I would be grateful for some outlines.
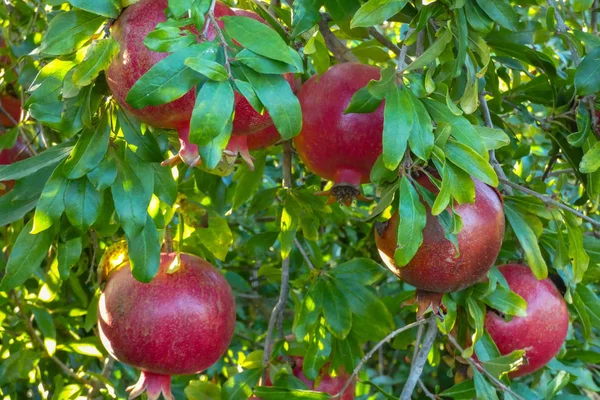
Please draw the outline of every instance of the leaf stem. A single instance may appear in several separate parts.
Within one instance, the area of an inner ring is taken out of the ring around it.
[[[379,42],[384,46],[390,50],[397,56],[401,53],[401,48],[395,44],[389,39],[384,35],[378,31],[375,27],[371,27],[370,29],[369,27],[369,33],[373,38]]]
[[[378,350],[381,347],[386,343],[401,333],[412,328],[422,325],[426,324],[428,320],[422,319],[395,330],[389,334],[372,348],[361,360],[354,370],[352,374],[346,382],[343,387],[336,395],[332,396],[332,398],[340,398],[345,392],[357,376],[360,371],[364,365]]]
[[[436,336],[438,332],[437,319],[435,314],[433,314],[428,320],[428,327],[423,340],[423,344],[416,358],[412,359],[410,373],[399,398],[399,400],[410,400],[419,379],[421,375],[430,350],[433,345]]]
[[[470,363],[472,367],[476,369],[488,377],[492,383],[500,389],[510,394],[518,400],[525,400],[524,398],[516,393],[493,375],[489,372],[478,362],[474,361],[472,357],[465,359]],[[451,335],[447,335],[448,339],[457,350],[462,354],[464,350],[458,343],[455,338]]]

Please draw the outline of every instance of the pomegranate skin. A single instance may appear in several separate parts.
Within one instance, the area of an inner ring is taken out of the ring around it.
[[[233,121],[232,132],[232,136],[241,135],[249,135],[273,125],[273,122],[268,112],[265,110],[262,114],[257,112],[250,104],[245,97],[236,92],[235,95],[236,102],[235,113]],[[241,9],[233,9],[234,15],[248,17],[260,22],[268,26],[267,22],[259,15],[253,11]],[[295,82],[293,74],[289,73],[283,75],[290,85],[295,93]]]
[[[380,79],[380,70],[375,67],[357,63],[344,63],[333,66],[321,76],[315,75],[305,82],[298,93],[303,115],[303,124],[301,133],[293,140],[300,157],[309,170],[325,179],[334,181],[338,184],[357,185],[370,182],[370,172],[376,160],[382,152],[382,136],[384,115],[384,102],[375,111],[368,114],[343,114],[357,90],[367,85],[369,81]]]
[[[143,43],[145,37],[155,28],[158,23],[166,21],[165,12],[168,0],[142,0],[126,8],[111,28],[112,36],[116,39],[120,46],[119,54],[115,57],[106,72],[107,81],[113,96],[119,105],[141,121],[158,128],[179,129],[189,124],[195,101],[195,88],[178,99],[166,104],[135,109],[126,103],[127,94],[136,81],[141,78],[152,66],[170,54],[150,51]],[[217,18],[228,15],[234,15],[233,11],[222,2],[217,1],[215,7],[215,14]],[[205,36],[212,41],[215,37],[217,32],[210,25]],[[194,25],[184,28],[196,33]],[[219,26],[223,28],[223,22],[218,21]]]
[[[18,121],[20,120],[21,110],[21,101],[18,99],[10,95],[1,95],[0,99],[2,106],[12,118],[12,120],[7,116],[4,113],[0,113],[0,126],[7,128],[15,127],[15,123],[11,120]]]
[[[526,317],[513,317],[510,322],[506,322],[503,318],[494,312],[488,311],[486,316],[485,327],[496,344],[502,356],[508,354],[515,350],[524,350],[528,362],[516,371],[510,373],[510,377],[518,377],[530,374],[545,366],[559,351],[566,338],[569,324],[569,316],[566,303],[554,284],[550,279],[537,280],[528,266],[516,264],[508,264],[498,268],[508,282],[510,289],[522,297],[528,302]]]
[[[421,290],[432,292],[443,293],[461,290],[483,279],[494,263],[500,250],[504,234],[505,224],[502,200],[496,190],[474,178],[476,197],[474,204],[464,204],[455,206],[455,210],[463,219],[463,228],[457,236],[460,252],[460,256],[456,259],[456,250],[453,243],[446,239],[437,217],[432,215],[427,205],[427,221],[423,233],[423,242],[412,260],[405,267],[397,267],[394,262],[394,253],[397,245],[398,213],[394,214],[381,234],[375,228],[375,240],[382,260],[391,271],[403,280]],[[420,184],[432,192],[437,193],[437,188],[429,180],[425,174],[417,179]]]
[[[205,260],[189,254],[181,254],[181,265],[174,273],[166,273],[177,253],[162,253],[159,274],[149,283],[141,283],[132,276],[128,263],[110,276],[99,301],[98,322],[100,337],[105,348],[118,360],[144,370],[146,377],[198,373],[213,365],[225,352],[232,338],[235,324],[235,301],[230,287],[220,272]]]
[[[249,150],[257,150],[267,148],[273,145],[279,141],[281,137],[275,126],[271,124],[271,126],[247,136],[247,146]]]

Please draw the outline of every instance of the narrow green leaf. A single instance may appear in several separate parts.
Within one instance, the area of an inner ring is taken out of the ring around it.
[[[401,11],[408,2],[407,0],[369,0],[361,6],[361,7],[355,14],[350,23],[351,28],[362,27],[369,27],[380,24]]]
[[[506,288],[498,285],[493,292],[480,298],[485,304],[507,315],[523,317],[527,316],[527,302],[520,296]]]
[[[385,271],[381,266],[381,265],[369,258],[356,258],[350,261],[342,263],[329,271],[330,275],[334,276],[341,281],[348,280],[359,282],[365,285],[370,285],[374,283],[384,275]]]
[[[586,151],[580,163],[580,171],[583,173],[588,174],[592,173],[596,171],[600,168],[600,141],[598,141],[590,149]]]
[[[70,179],[77,179],[84,176],[98,166],[106,153],[110,137],[110,127],[108,121],[108,115],[104,114],[98,123],[94,132],[84,130],[80,138],[72,152],[65,162],[63,169],[66,176]]]
[[[163,159],[163,155],[157,140],[150,130],[148,129],[143,130],[141,124],[134,118],[120,109],[117,112],[117,121],[130,150],[139,158],[144,161],[151,162],[161,162]]]
[[[161,165],[157,163],[153,163],[152,166],[155,173],[155,179],[154,192],[159,199],[167,205],[171,206],[177,201],[177,183],[174,178],[172,173],[171,168]]]
[[[61,279],[65,280],[69,277],[70,269],[76,264],[80,257],[82,252],[82,237],[77,237],[67,241],[63,243],[62,242],[58,244],[57,256],[58,264],[58,269]]]
[[[143,209],[146,216],[146,220],[142,230],[133,232],[133,234],[127,234],[128,252],[133,276],[140,282],[150,282],[154,277],[158,271],[160,262],[160,253],[161,247],[159,239],[158,231],[152,218]]]
[[[494,150],[506,146],[510,144],[510,139],[507,134],[503,131],[499,129],[494,129],[482,126],[473,126],[483,140],[488,150]]]
[[[569,244],[568,253],[573,269],[573,282],[577,283],[581,282],[588,268],[590,259],[585,250],[583,244],[583,233],[581,230],[580,224],[575,216],[569,212],[565,212],[563,215],[567,226],[568,240]]]
[[[306,377],[311,380],[315,380],[319,374],[322,367],[326,364],[331,353],[332,345],[332,339],[331,335],[322,324],[318,324],[312,333],[308,343],[308,348],[305,357],[303,361],[302,370]]]
[[[67,0],[73,6],[92,13],[104,16],[110,18],[117,18],[119,15],[121,7],[118,0]]]
[[[116,211],[123,229],[127,235],[133,238],[139,236],[146,225],[147,221],[147,209],[151,196],[147,195],[142,182],[128,163],[121,159],[117,159],[117,176],[114,184],[111,188]]]
[[[350,103],[344,112],[344,114],[355,113],[370,113],[375,111],[381,104],[382,100],[377,98],[372,95],[367,87],[364,87],[355,92],[355,93],[352,97]]]
[[[98,191],[103,191],[108,188],[112,186],[115,181],[117,175],[116,160],[114,156],[109,152],[108,152],[97,167],[88,173],[88,178]]]
[[[334,282],[327,280],[326,283],[326,289],[323,295],[323,312],[325,325],[332,335],[340,340],[344,340],[349,333],[352,327],[352,313],[344,295]]]
[[[330,394],[319,391],[302,389],[294,389],[286,387],[268,386],[259,386],[254,389],[254,394],[260,398],[272,400],[326,400],[332,397]]]
[[[321,17],[319,10],[323,4],[323,0],[307,0],[305,1],[295,2],[292,4],[293,12],[293,20],[292,24],[293,28],[291,35],[295,38],[305,32],[314,26]]]
[[[47,257],[48,252],[55,234],[55,229],[48,229],[36,234],[29,233],[32,229],[34,220],[30,220],[21,231],[11,251],[10,257],[6,265],[4,275],[0,284],[0,290],[5,292],[15,288],[25,282],[40,266],[43,260]]]
[[[243,164],[236,172],[234,176],[234,181],[238,183],[233,194],[232,207],[232,211],[247,203],[257,190],[263,181],[265,165],[266,163],[266,152],[261,152],[255,155],[255,158],[253,171],[247,164]]]
[[[452,39],[452,32],[445,27],[438,31],[438,37],[433,44],[429,47],[416,59],[404,69],[405,72],[409,71],[422,68],[435,60],[439,56],[440,56],[448,44]]]
[[[99,74],[109,66],[113,58],[119,51],[119,45],[112,37],[95,41],[87,50],[84,60],[77,66],[73,69],[72,82],[77,86],[81,87],[89,85],[96,79]]]
[[[201,57],[190,57],[185,60],[185,65],[212,80],[217,81],[226,81],[229,77],[226,69],[220,64],[211,60],[206,59]]]
[[[65,193],[65,212],[69,221],[73,226],[81,231],[86,231],[98,218],[102,209],[102,204],[103,198],[100,192],[97,191],[90,181],[86,178],[82,178],[69,181],[69,185]]]
[[[43,36],[40,52],[45,56],[58,56],[72,53],[79,49],[84,43],[88,41],[91,37],[102,25],[105,21],[105,17],[81,10],[72,10],[61,13],[53,18],[50,22],[47,30]]]
[[[33,157],[27,158],[9,165],[0,165],[0,181],[17,180],[27,177],[37,173],[44,168],[56,165],[70,154],[73,149],[73,144],[70,142],[65,142],[52,147]]]
[[[227,81],[220,82],[214,81],[209,81],[204,84],[198,93],[190,124],[190,133],[189,138],[190,142],[199,145],[205,145],[220,135],[229,125],[234,108],[234,93],[230,83]]]
[[[240,373],[231,376],[223,385],[221,389],[222,399],[227,400],[245,400],[252,396],[252,388],[256,386],[262,374],[263,370],[261,367],[257,369],[247,369]]]
[[[423,160],[428,160],[433,150],[435,138],[433,132],[433,128],[431,118],[420,99],[415,96],[410,90],[408,95],[411,99],[413,111],[413,124],[408,141],[411,151],[416,155]]]
[[[64,195],[68,184],[68,181],[63,171],[63,164],[61,163],[54,171],[46,183],[43,190],[37,205],[33,220],[33,227],[31,233],[36,234],[46,230],[59,221],[65,209]]]
[[[422,232],[426,224],[426,210],[420,199],[418,194],[408,177],[403,176],[401,180],[399,194],[400,199],[398,210],[400,222],[398,226],[397,239],[397,248],[394,255],[395,264],[400,267],[407,265],[414,256],[424,240]]]
[[[513,209],[509,204],[505,204],[505,215],[517,237],[524,251],[527,262],[537,279],[545,279],[548,275],[548,269],[545,261],[541,253],[537,237],[525,219],[520,214],[517,210]]]
[[[383,158],[384,164],[387,169],[393,170],[398,167],[405,153],[407,147],[408,141],[414,122],[414,116],[413,105],[409,90],[403,87],[401,88],[394,85],[389,91],[386,97],[384,112],[383,145]]]
[[[166,52],[171,53],[190,46],[196,43],[196,37],[190,32],[182,29],[174,24],[169,24],[170,20],[166,22],[158,24],[155,30],[151,31],[144,39],[143,44],[149,49],[156,52]]]
[[[498,179],[496,173],[488,162],[471,148],[464,144],[450,139],[446,144],[444,151],[447,158],[460,168],[477,179],[491,186],[497,187],[498,183]]]
[[[552,380],[548,385],[546,391],[546,397],[544,398],[550,399],[554,398],[570,381],[570,374],[566,371],[559,371],[558,373]]]
[[[44,344],[49,355],[51,356],[55,353],[56,347],[56,329],[54,321],[52,315],[45,309],[35,307],[31,309],[31,310],[38,328],[42,334],[43,338]]]
[[[244,49],[235,56],[235,60],[247,66],[257,72],[267,74],[278,74],[280,75],[286,73],[302,73],[303,71],[297,64],[288,64],[261,56],[247,49]],[[295,52],[291,49],[289,49],[290,52]],[[303,65],[300,62],[300,67]]]
[[[516,350],[507,355],[501,356],[488,360],[482,362],[482,364],[488,372],[492,373],[495,377],[500,377],[508,373],[516,370],[525,364],[524,356],[525,352],[524,350]]]
[[[577,94],[583,96],[596,93],[600,90],[600,47],[596,47],[585,56],[577,68],[575,75],[574,82],[577,90]]]
[[[517,27],[519,20],[518,14],[508,0],[498,0],[494,1],[480,0],[476,0],[477,3],[490,18],[501,26],[512,31],[517,31]]]

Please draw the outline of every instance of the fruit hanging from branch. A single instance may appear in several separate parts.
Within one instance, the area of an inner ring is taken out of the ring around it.
[[[559,351],[566,338],[569,325],[569,316],[566,303],[553,282],[549,279],[537,280],[528,266],[516,264],[510,264],[499,267],[499,271],[503,274],[511,290],[527,301],[527,316],[521,317],[515,316],[509,322],[493,311],[488,311],[486,316],[485,327],[496,344],[501,354],[505,355],[517,350],[525,350],[526,363],[510,374],[511,377],[518,377],[530,374],[545,366]]]
[[[356,197],[361,197],[360,184],[369,183],[371,169],[382,152],[382,139],[384,112],[384,102],[374,112],[365,114],[353,113],[344,113],[356,91],[366,86],[369,82],[380,78],[380,70],[372,66],[356,63],[344,63],[333,66],[321,76],[314,75],[299,89],[298,96],[302,109],[303,120],[302,131],[294,140],[298,154],[308,169],[323,178],[335,182],[333,187],[327,194],[348,206]]]
[[[400,278],[418,289],[430,292],[443,293],[461,290],[483,279],[494,263],[500,250],[504,234],[505,222],[501,196],[495,189],[473,178],[475,185],[475,202],[471,204],[462,204],[454,206],[454,212],[461,217],[463,224],[462,230],[457,235],[459,254],[454,244],[446,238],[437,216],[433,216],[427,204],[427,220],[423,233],[423,242],[411,261],[406,266],[397,266],[394,260],[395,249],[403,244],[397,243],[397,231],[402,228],[397,211],[380,232],[375,228],[375,240],[380,254],[387,267]],[[416,181],[436,195],[439,190],[425,175],[421,175]]]
[[[170,388],[170,376],[176,374],[194,374],[205,370],[219,360],[226,350],[232,338],[235,325],[235,303],[231,289],[224,277],[215,267],[197,256],[182,253],[180,263],[177,269],[169,271],[176,260],[176,253],[162,253],[158,275],[149,283],[141,283],[134,278],[127,262],[109,275],[98,305],[98,325],[101,340],[106,349],[118,360],[142,370],[141,377],[135,386],[131,388],[131,398],[136,397],[147,390],[149,400],[157,399],[161,392],[167,399],[172,399]]]

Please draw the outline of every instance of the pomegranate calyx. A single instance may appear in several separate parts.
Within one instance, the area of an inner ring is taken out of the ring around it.
[[[130,392],[129,399],[133,399],[140,396],[142,393],[147,392],[148,400],[156,400],[160,397],[161,393],[166,400],[175,400],[171,392],[171,377],[167,375],[156,374],[146,371],[141,371],[140,377],[137,383],[126,390]]]
[[[330,196],[326,204],[331,204],[337,201],[341,204],[346,206],[350,206],[355,199],[358,200],[368,202],[373,201],[373,198],[367,197],[363,195],[358,185],[353,185],[345,183],[335,184],[330,190],[318,192],[315,193],[316,196]]]
[[[402,307],[417,304],[417,320],[422,320],[426,312],[430,310],[439,318],[443,321],[446,309],[442,302],[443,293],[430,292],[418,289],[416,291],[415,297],[405,302],[401,305]]]

